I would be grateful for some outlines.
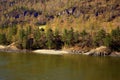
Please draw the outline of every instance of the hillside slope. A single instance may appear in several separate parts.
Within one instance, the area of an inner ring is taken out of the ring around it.
[[[28,24],[32,26],[38,26],[47,24],[49,26],[55,28],[58,26],[58,27],[62,25],[63,28],[73,27],[77,29],[79,29],[81,25],[82,27],[80,28],[87,28],[91,26],[95,25],[99,27],[108,27],[112,26],[116,27],[120,25],[119,21],[120,19],[120,1],[118,0],[80,0],[0,0],[0,25],[3,27],[9,26],[15,24],[19,24],[21,25]],[[94,24],[95,23],[97,24]]]

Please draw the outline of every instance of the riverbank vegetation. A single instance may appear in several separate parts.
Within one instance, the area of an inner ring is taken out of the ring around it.
[[[48,28],[45,30],[41,28],[40,30],[38,27],[34,27],[28,26],[27,27],[14,25],[14,26],[4,28],[0,28],[0,44],[7,45],[11,44],[11,43],[15,42],[17,47],[21,49],[58,49],[74,47],[76,46],[82,48],[93,48],[101,46],[106,46],[110,48],[112,50],[120,51],[120,27],[118,27],[115,29],[114,29],[109,33],[102,29],[96,32],[94,30],[94,34],[85,30],[81,31],[77,31],[72,28],[68,29],[64,29],[63,31],[59,31],[59,29],[52,30],[51,28]]]
[[[95,48],[101,46],[106,46],[110,48],[112,49],[110,50],[120,51],[120,1],[118,0],[67,0],[1,0],[0,3],[0,44],[4,45],[8,45],[14,42],[15,42],[15,46],[16,46],[20,49],[60,49],[74,47],[85,48]]]

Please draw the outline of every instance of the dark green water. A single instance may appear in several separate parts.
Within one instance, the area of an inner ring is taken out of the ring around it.
[[[61,56],[49,55],[31,54],[22,54],[0,53],[0,80],[120,80],[120,58],[114,57],[95,57],[76,55],[69,55]]]

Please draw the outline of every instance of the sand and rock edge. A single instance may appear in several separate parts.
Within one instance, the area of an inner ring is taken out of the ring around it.
[[[15,43],[12,43],[12,44],[5,46],[7,45],[0,45],[0,52],[15,53],[26,53],[31,51],[25,49],[24,50],[18,49],[15,45]]]
[[[71,54],[79,54],[84,55],[97,56],[119,56],[120,58],[120,52],[115,52],[114,50],[114,52],[110,50],[110,49],[105,46],[102,46],[97,48],[89,50],[83,50],[85,51],[81,50],[74,50],[76,49],[71,50],[67,49],[68,50],[49,50],[45,49],[37,50],[32,51],[32,52],[40,54],[49,54],[58,55]]]
[[[120,58],[120,52],[111,51],[108,47],[104,46],[101,46],[97,48],[89,50],[74,49],[66,49],[60,50],[56,50],[42,49],[34,50],[28,51],[30,50],[24,50],[18,49],[15,45],[15,43],[13,43],[7,46],[1,45],[0,46],[0,52],[7,52],[22,53],[26,53],[30,52],[38,54],[46,54],[57,55],[72,54],[79,54],[83,55],[98,56],[119,56]]]

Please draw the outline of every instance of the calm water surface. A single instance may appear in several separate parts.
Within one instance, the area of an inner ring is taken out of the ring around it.
[[[118,57],[95,57],[76,55],[67,55],[63,56],[57,55],[49,55],[31,54],[23,54],[5,53],[0,53],[0,80],[120,80],[120,58]]]

